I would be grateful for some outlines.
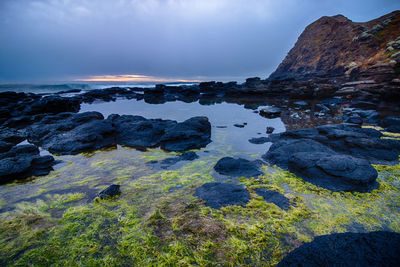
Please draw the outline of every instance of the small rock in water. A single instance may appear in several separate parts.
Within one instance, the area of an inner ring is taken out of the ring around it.
[[[269,134],[274,133],[272,132],[276,129],[273,127],[267,127],[266,129],[266,133]]]
[[[281,109],[277,107],[270,106],[265,108],[264,108],[259,111],[259,114],[264,117],[269,118],[275,118],[279,117],[282,111]]]
[[[216,171],[220,174],[224,175],[228,175],[238,177],[242,176],[249,177],[255,177],[261,175],[262,173],[260,170],[261,161],[251,161],[241,158],[235,159],[231,157],[225,157],[220,159],[214,167],[215,171]]]
[[[253,144],[263,144],[270,141],[271,140],[267,137],[260,137],[258,138],[253,138],[249,139],[249,142]]]
[[[234,126],[240,128],[244,128],[246,124],[234,124]]]
[[[120,185],[116,185],[114,184],[112,185],[111,185],[105,189],[101,191],[98,195],[98,197],[102,199],[111,198],[113,197],[121,194],[120,187]]]

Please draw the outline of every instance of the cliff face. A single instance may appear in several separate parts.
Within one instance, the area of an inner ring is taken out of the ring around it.
[[[280,65],[275,72],[270,75],[269,80],[277,80],[291,78],[302,80],[312,78],[323,78],[336,79],[348,81],[367,79],[371,78],[375,80],[386,81],[393,80],[398,76],[400,68],[400,11],[395,11],[377,19],[367,22],[361,23],[353,22],[347,18],[341,15],[330,17],[323,17],[306,27],[294,46]]]

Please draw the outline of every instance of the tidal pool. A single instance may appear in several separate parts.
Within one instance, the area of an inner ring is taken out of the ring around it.
[[[81,111],[100,111],[105,117],[112,113],[138,115],[148,118],[158,118],[182,121],[194,116],[207,116],[212,126],[212,142],[207,147],[195,151],[199,156],[198,160],[180,162],[167,169],[158,168],[147,162],[175,156],[179,153],[168,153],[158,149],[142,151],[124,147],[103,150],[71,156],[56,156],[61,161],[49,175],[12,183],[0,186],[0,265],[23,266],[71,265],[78,266],[196,266],[235,265],[274,266],[290,251],[319,235],[340,232],[366,232],[376,230],[386,230],[400,232],[400,165],[390,166],[375,166],[379,173],[379,188],[369,193],[332,192],[313,185],[287,172],[272,166],[263,165],[264,175],[259,178],[233,178],[216,174],[213,167],[220,158],[227,156],[257,159],[268,150],[270,143],[256,145],[248,142],[249,138],[266,136],[265,130],[268,125],[274,127],[277,133],[293,126],[284,118],[266,119],[253,111],[235,103],[220,103],[212,105],[202,105],[197,102],[192,103],[172,102],[156,105],[134,100],[119,100],[115,102],[87,104],[82,105]],[[207,207],[192,194],[198,186],[210,181],[221,181],[243,184],[249,191],[252,199],[245,207],[230,206],[217,210]],[[273,204],[266,202],[253,191],[257,188],[265,188],[283,193],[291,202],[291,208],[286,211]],[[96,194],[111,184],[120,184],[122,193],[119,198],[108,200],[95,199]],[[247,123],[242,129],[233,125]],[[399,134],[385,137],[399,138]]]

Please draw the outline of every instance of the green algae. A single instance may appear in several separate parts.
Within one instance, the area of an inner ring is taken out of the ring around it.
[[[223,156],[236,154],[218,144],[210,144],[210,148],[221,152],[201,155],[200,159],[166,170],[154,169],[146,162],[178,155],[177,153],[167,153],[159,149],[153,149],[143,152],[125,148],[61,157],[67,164],[46,176],[26,184],[12,184],[2,188],[3,199],[0,203],[3,210],[0,214],[0,264],[20,266],[34,265],[123,266],[127,265],[152,266],[194,266],[235,265],[274,266],[290,251],[319,235],[346,231],[363,232],[383,229],[400,232],[400,165],[389,166],[377,165],[379,188],[368,193],[333,192],[308,183],[288,172],[272,166],[263,166],[264,175],[257,178],[240,178],[239,182],[249,190],[252,200],[245,206],[230,206],[216,210],[206,206],[192,194],[199,185],[215,180],[213,166]],[[287,211],[265,201],[254,192],[255,188],[265,188],[279,192],[290,200],[291,206]],[[122,194],[117,199],[93,201],[95,195],[112,182],[121,185]],[[228,179],[232,183],[238,180]]]

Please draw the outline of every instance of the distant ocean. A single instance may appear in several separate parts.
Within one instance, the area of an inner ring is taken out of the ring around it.
[[[111,83],[68,83],[30,84],[0,84],[0,92],[10,91],[21,92],[44,93],[54,93],[62,91],[66,91],[74,89],[78,89],[86,91],[97,89],[103,89],[113,87],[139,87],[150,88],[161,83],[135,83],[113,82]],[[162,83],[162,84],[174,86],[198,84],[196,83],[169,82],[168,82],[169,83]]]

